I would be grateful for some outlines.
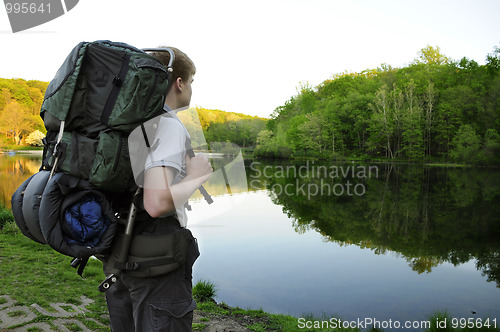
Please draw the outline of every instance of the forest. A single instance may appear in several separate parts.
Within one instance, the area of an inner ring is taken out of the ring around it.
[[[270,120],[248,115],[201,108],[195,108],[207,142],[231,142],[247,150],[254,150],[255,157],[270,158],[316,158],[332,160],[373,160],[446,163],[450,162],[489,165],[500,165],[500,47],[494,47],[492,52],[486,55],[485,65],[481,65],[465,57],[457,61],[442,54],[439,47],[427,46],[418,53],[416,58],[405,67],[395,68],[387,64],[358,73],[339,73],[315,87],[305,83],[298,88],[298,93],[290,98],[285,104],[275,109]],[[45,132],[39,113],[47,82],[0,78],[0,148],[16,145],[40,145]]]
[[[499,164],[500,158],[500,47],[495,47],[491,53],[487,54],[485,64],[481,65],[465,57],[458,61],[453,60],[442,54],[439,47],[427,46],[418,53],[418,57],[405,67],[396,69],[385,63],[378,68],[356,73],[343,73],[326,80],[316,87],[302,83],[297,94],[275,110],[265,129],[258,134],[255,156],[274,158],[296,158],[302,156],[341,160],[345,159],[403,161],[450,162],[480,164]]]
[[[10,79],[0,78],[0,149],[6,149],[21,145],[42,146],[41,141],[46,132],[42,120],[39,115],[40,110],[48,83],[34,80],[27,81],[23,79]],[[196,109],[199,119],[196,123],[200,123],[207,142],[231,142],[243,148],[253,148],[256,144],[257,134],[264,129],[268,119],[237,113],[206,109],[198,107]]]

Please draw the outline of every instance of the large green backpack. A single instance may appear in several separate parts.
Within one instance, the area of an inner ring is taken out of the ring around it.
[[[101,190],[111,192],[132,191],[136,187],[132,173],[127,142],[128,134],[142,123],[163,113],[163,106],[171,72],[171,64],[174,58],[173,52],[168,49],[161,49],[170,52],[170,63],[168,68],[157,59],[141,50],[126,44],[107,41],[80,42],[68,56],[47,88],[41,112],[47,132],[42,166],[41,170],[47,170],[67,173],[87,181]]]

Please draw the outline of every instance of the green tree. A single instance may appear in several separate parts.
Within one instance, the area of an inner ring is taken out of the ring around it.
[[[263,157],[268,157],[272,156],[273,153],[272,148],[273,132],[269,130],[265,129],[264,129],[258,133],[256,141],[257,141],[257,145],[254,151],[255,155]]]
[[[21,79],[6,79],[0,78],[0,113],[3,120],[0,124],[1,129],[0,131],[8,137],[13,139],[19,145],[21,141],[21,137],[34,129],[44,131],[44,127],[39,114],[43,99],[48,83],[39,81],[28,81]],[[18,124],[23,123],[20,128],[16,125],[12,126],[12,123]],[[10,112],[14,112],[11,119],[9,116]]]
[[[298,127],[298,137],[302,143],[302,147],[306,152],[307,150],[314,151],[321,155],[322,151],[323,143],[322,129],[321,122],[321,118],[319,115],[311,114],[306,114],[306,121],[302,122]]]
[[[322,115],[324,122],[325,131],[328,135],[324,138],[326,142],[331,142],[331,152],[347,156],[352,155],[361,155],[365,153],[365,149],[370,118],[370,113],[367,112],[369,105],[373,103],[373,96],[368,90],[366,94],[359,93],[360,91],[355,90],[350,92],[343,98],[337,98],[329,100],[325,106]]]
[[[425,154],[430,157],[432,154],[431,145],[432,147],[432,134],[434,130],[434,122],[435,114],[434,116],[435,100],[435,93],[434,86],[432,82],[428,82],[425,91],[424,97],[425,101],[425,113],[424,138]]]
[[[438,65],[441,65],[446,64],[450,62],[449,58],[442,54],[440,48],[437,46],[435,47],[428,45],[426,47],[422,49],[418,52],[419,58],[415,59],[415,62],[418,63]]]
[[[493,52],[487,55],[486,60],[486,65],[489,73],[493,75],[494,75],[500,71],[500,47],[496,46]]]
[[[307,121],[305,114],[299,114],[292,118],[287,121],[280,122],[281,126],[279,125],[276,127],[275,132],[279,129],[283,130],[289,143],[288,143],[290,147],[294,153],[299,150],[303,149],[303,143],[301,140],[300,131],[300,127],[303,123]]]
[[[450,154],[452,160],[459,162],[473,163],[477,162],[478,152],[479,154],[481,140],[474,129],[469,125],[462,125],[458,131],[453,141],[453,148]]]
[[[402,151],[405,157],[411,160],[422,160],[424,157],[424,132],[422,124],[422,112],[419,101],[415,93],[415,84],[413,80],[410,80],[410,82],[406,88],[405,93],[405,106],[402,118]]]
[[[492,164],[496,163],[500,163],[500,136],[495,129],[488,129],[485,134],[484,144],[483,149],[483,157],[485,162]]]
[[[273,132],[267,129],[263,129],[265,130],[260,131],[257,137],[257,145],[254,151],[254,153],[256,156],[268,158],[289,158],[292,152],[286,145],[280,144],[280,140],[284,137],[280,137],[280,130],[278,130],[278,135],[273,135]]]
[[[454,86],[441,91],[440,96],[439,104],[436,105],[432,130],[435,134],[434,139],[434,145],[436,145],[435,153],[443,153],[447,158],[449,154],[452,145],[452,141],[456,133],[462,122],[462,109],[461,101],[464,93],[466,94],[470,92],[467,88],[465,92],[461,87]],[[425,143],[429,144],[429,149],[433,142],[431,141]],[[430,135],[425,137],[431,139],[433,138]]]
[[[312,88],[308,83],[306,86],[302,86],[301,89],[302,89],[301,93],[299,97],[300,99],[301,109],[307,114],[314,112],[316,102],[315,93]]]
[[[0,101],[0,111],[2,111],[6,106],[8,104],[11,102],[12,98],[10,90],[6,87],[2,87],[4,88],[1,88]]]
[[[372,149],[382,148],[385,152],[385,157],[390,159],[394,158],[391,142],[394,131],[394,126],[388,90],[386,85],[383,85],[377,92],[375,96],[374,103],[372,107],[374,112],[372,113],[369,130],[370,132],[370,144]]]
[[[0,132],[4,133],[8,137],[12,137],[15,144],[20,145],[22,136],[32,131],[36,125],[37,119],[33,116],[29,114],[29,110],[25,106],[21,105],[15,100],[8,104],[0,117]]]

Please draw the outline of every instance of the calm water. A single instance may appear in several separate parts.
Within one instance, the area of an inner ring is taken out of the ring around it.
[[[202,253],[194,268],[194,281],[202,279],[213,281],[218,287],[217,299],[232,306],[259,308],[269,312],[290,314],[300,316],[311,313],[319,317],[335,315],[345,320],[365,319],[410,321],[427,319],[433,312],[446,310],[456,318],[481,317],[500,318],[500,171],[495,169],[456,168],[398,165],[323,164],[310,162],[270,164],[246,161],[249,192],[232,195],[217,195],[217,188],[207,188],[216,195],[213,207],[196,201],[190,214],[190,227],[198,239]],[[6,202],[19,183],[38,169],[39,161],[36,157],[0,156],[2,201]]]

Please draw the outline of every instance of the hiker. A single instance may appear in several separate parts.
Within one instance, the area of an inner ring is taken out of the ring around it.
[[[159,143],[145,163],[145,167],[142,204],[138,203],[139,207],[136,218],[136,228],[141,230],[140,236],[174,233],[187,225],[185,204],[196,189],[209,178],[213,170],[207,158],[201,154],[190,158],[186,150],[186,141],[189,140],[187,131],[176,115],[178,111],[185,109],[189,106],[192,92],[191,86],[196,69],[190,58],[178,49],[172,48],[176,57],[173,63],[172,81],[169,85],[164,107],[165,112],[169,113],[169,117],[161,117],[155,139]],[[185,264],[169,273],[152,277],[134,277],[125,272],[120,275],[118,281],[106,291],[106,298],[109,311],[112,331],[134,331],[138,332],[161,331],[191,331],[193,314],[196,304],[192,297],[192,266],[199,254],[196,240],[188,245]],[[170,56],[168,52],[154,52],[153,55],[167,66]]]

